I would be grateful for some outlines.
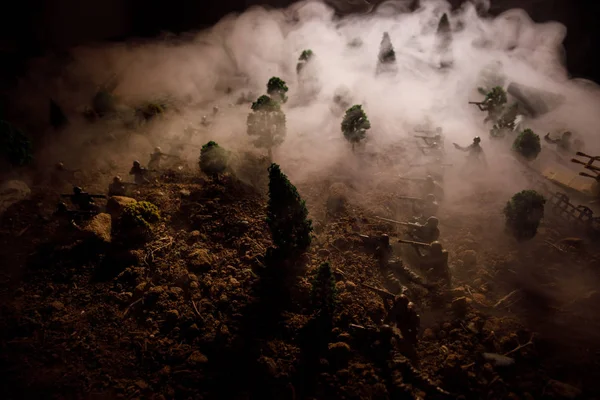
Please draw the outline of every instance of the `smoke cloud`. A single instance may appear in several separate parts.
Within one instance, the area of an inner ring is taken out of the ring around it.
[[[547,113],[524,121],[524,125],[542,135],[568,129],[585,142],[587,153],[597,153],[600,148],[596,127],[600,125],[600,90],[593,82],[569,79],[562,42],[567,29],[559,23],[535,24],[523,10],[513,9],[493,19],[478,16],[489,5],[489,1],[469,3],[454,12],[445,0],[421,0],[420,8],[410,13],[410,1],[386,1],[368,14],[337,17],[332,9],[320,1],[302,1],[280,11],[254,7],[239,15],[228,15],[210,29],[175,37],[170,35],[152,40],[135,40],[122,44],[101,44],[73,49],[66,57],[35,60],[13,99],[13,105],[28,123],[29,132],[47,129],[48,98],[56,99],[72,122],[62,134],[44,135],[41,163],[62,160],[79,166],[91,163],[109,173],[125,171],[136,158],[144,164],[154,145],[169,151],[178,143],[199,146],[212,139],[237,153],[253,149],[244,125],[251,105],[237,101],[242,97],[252,100],[265,93],[267,79],[277,75],[288,83],[290,101],[283,107],[287,117],[287,136],[283,145],[274,150],[274,158],[290,176],[299,181],[336,166],[371,173],[379,167],[366,168],[352,154],[339,129],[344,110],[337,110],[332,98],[343,91],[349,104],[362,104],[371,122],[367,143],[360,152],[369,154],[398,145],[397,173],[406,172],[409,164],[427,161],[416,145],[415,126],[442,127],[446,140],[447,163],[464,164],[464,153],[456,152],[450,143],[469,144],[474,136],[480,136],[491,167],[486,178],[497,185],[512,182],[517,187],[524,185],[508,158],[510,142],[492,142],[488,134],[490,127],[483,124],[484,115],[467,101],[481,101],[477,88],[500,83],[505,87],[514,82],[562,96],[562,100]],[[99,86],[112,81],[123,115],[132,115],[133,107],[143,102],[163,99],[170,106],[164,118],[157,118],[134,130],[123,125],[123,118],[89,124],[81,117],[82,107],[89,105]],[[375,75],[379,47],[384,32],[388,32],[396,53],[396,73]],[[296,72],[296,63],[303,49],[312,49],[316,56],[300,80]],[[436,31],[443,14],[448,14],[451,39],[442,46]],[[185,146],[190,161],[196,161],[200,149]],[[451,67],[440,68],[441,59],[451,59]],[[212,124],[204,128],[200,122],[207,115]],[[189,126],[196,130],[191,136],[183,133]],[[212,116],[213,105],[221,110]]]

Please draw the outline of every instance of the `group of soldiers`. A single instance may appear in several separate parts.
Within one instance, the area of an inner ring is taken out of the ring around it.
[[[156,147],[150,157],[148,168],[142,166],[139,161],[135,160],[128,174],[133,176],[133,182],[126,182],[119,176],[115,176],[108,187],[108,196],[99,194],[91,194],[85,191],[80,187],[74,185],[72,194],[62,194],[61,197],[70,199],[71,203],[75,206],[75,210],[70,210],[66,203],[60,202],[54,215],[67,217],[71,220],[82,219],[88,218],[100,212],[102,207],[95,203],[95,199],[105,199],[109,196],[126,196],[130,191],[130,187],[146,184],[150,182],[150,173],[159,171],[161,167],[161,160],[171,158],[176,156],[162,152],[161,147]],[[76,173],[81,170],[68,170],[62,162],[55,165],[55,176],[58,180],[73,182]]]

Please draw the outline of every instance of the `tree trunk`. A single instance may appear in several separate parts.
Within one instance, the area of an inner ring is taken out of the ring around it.
[[[268,156],[269,162],[272,162],[273,161],[272,148],[268,148]]]

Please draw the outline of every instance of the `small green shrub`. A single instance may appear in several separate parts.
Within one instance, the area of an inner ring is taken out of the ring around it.
[[[313,58],[314,54],[312,50],[308,49],[302,52],[298,60],[297,67],[296,66],[297,73],[300,73],[301,71],[309,61]]]
[[[388,32],[384,32],[380,45],[380,49],[379,53],[378,58],[379,63],[384,64],[392,64],[396,62],[395,52]]]
[[[506,226],[507,230],[519,241],[523,241],[531,239],[537,234],[537,230],[544,214],[544,206],[546,201],[543,196],[533,190],[524,190],[514,195],[507,203],[503,211],[505,216]]]
[[[513,150],[522,155],[525,159],[530,160],[534,160],[538,155],[541,151],[540,137],[536,134],[530,129],[526,129],[518,135],[514,141],[512,146]]]
[[[268,170],[269,172],[269,197],[267,209],[267,223],[270,229],[274,244],[281,250],[290,255],[305,251],[311,243],[312,222],[308,218],[308,211],[306,207],[305,202],[300,196],[296,188],[281,171],[279,165],[272,163]]]
[[[217,178],[219,174],[223,173],[226,169],[228,165],[228,153],[214,141],[210,141],[202,146],[199,162],[199,167],[205,174],[214,178]]]
[[[152,203],[147,201],[139,201],[141,202],[132,203],[125,206],[120,218],[120,228],[125,231],[140,229],[138,230],[148,231],[152,229],[152,225],[160,220],[160,213],[158,207]]]

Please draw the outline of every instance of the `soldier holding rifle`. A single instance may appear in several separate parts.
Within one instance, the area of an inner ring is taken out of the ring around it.
[[[86,211],[99,212],[100,207],[94,203],[94,198],[106,198],[106,195],[94,195],[83,191],[81,187],[73,187],[73,194],[61,194],[61,197],[69,197],[72,203],[77,206],[80,211]]]

